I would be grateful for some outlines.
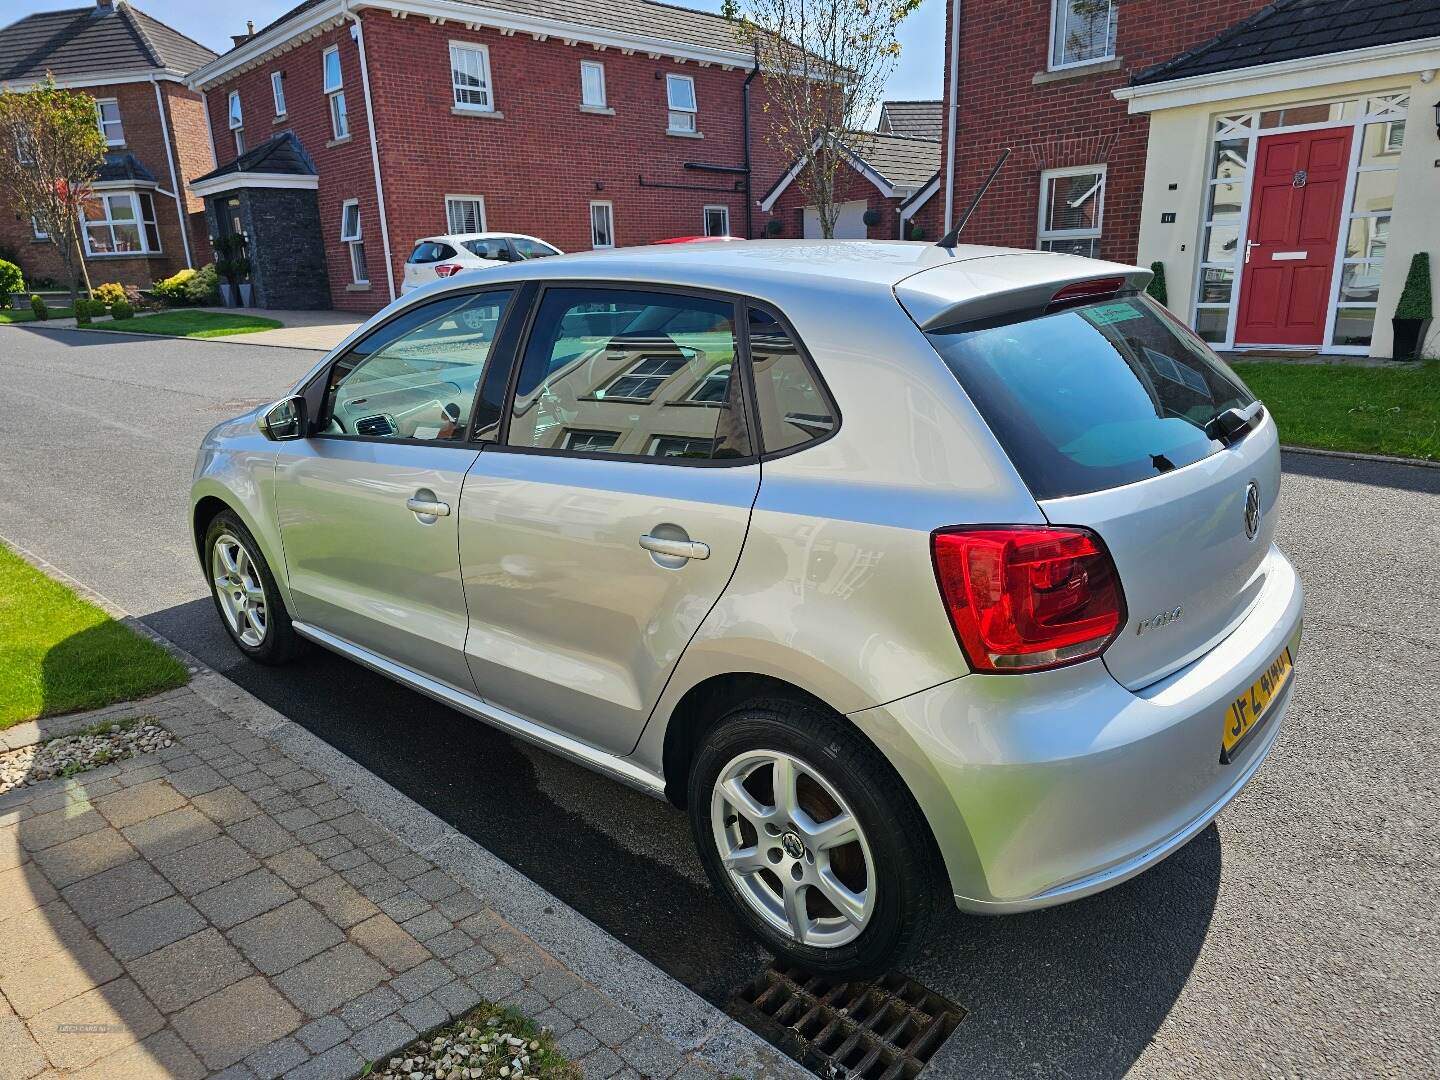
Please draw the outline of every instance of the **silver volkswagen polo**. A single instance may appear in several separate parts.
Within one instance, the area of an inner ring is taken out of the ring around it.
[[[239,649],[260,663],[282,663],[316,642],[450,706],[684,807],[712,883],[771,951],[836,977],[872,974],[905,961],[943,900],[975,914],[1017,912],[1090,895],[1136,875],[1188,842],[1246,785],[1276,741],[1301,638],[1302,586],[1273,539],[1280,472],[1276,427],[1262,406],[1206,345],[1143,294],[1146,271],[1057,254],[897,243],[765,241],[567,256],[453,277],[405,296],[351,335],[278,403],[217,427],[203,442],[194,473],[191,527],[220,617]]]

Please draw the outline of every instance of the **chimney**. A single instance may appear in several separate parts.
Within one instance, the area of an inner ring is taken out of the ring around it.
[[[231,35],[232,39],[233,45],[237,47],[243,44],[255,35],[253,20],[247,20],[247,29],[246,33],[237,35]],[[104,3],[104,0],[99,1]]]

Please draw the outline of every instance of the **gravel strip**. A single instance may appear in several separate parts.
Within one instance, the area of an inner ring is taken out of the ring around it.
[[[458,1021],[435,1030],[362,1075],[383,1080],[578,1080],[581,1070],[557,1052],[548,1029],[539,1029],[518,1012],[485,1002]]]
[[[74,735],[61,737],[0,755],[0,794],[57,777],[67,777],[141,754],[156,751],[173,746],[173,736],[148,717],[125,722],[100,724]]]

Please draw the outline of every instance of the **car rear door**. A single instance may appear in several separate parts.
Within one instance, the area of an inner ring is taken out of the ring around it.
[[[320,375],[307,394],[316,415],[308,438],[277,443],[275,497],[295,620],[468,692],[474,689],[463,652],[468,616],[460,581],[457,536],[463,478],[479,452],[468,438],[480,381],[488,363],[506,363],[495,344],[514,295],[509,288],[449,296],[409,308],[355,343]]]
[[[420,241],[404,264],[403,285],[407,291],[439,279],[435,267],[447,258],[453,258],[455,254],[454,248],[448,245],[432,241]]]
[[[740,554],[761,477],[750,434],[750,413],[736,369],[736,305],[728,298],[628,286],[578,285],[544,288],[502,426],[468,471],[461,500],[460,555],[471,627],[465,650],[478,691],[487,701],[610,753],[629,753],[680,654],[727,584]]]

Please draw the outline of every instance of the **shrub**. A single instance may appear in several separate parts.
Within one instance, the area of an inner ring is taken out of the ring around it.
[[[127,295],[125,286],[119,283],[113,282],[103,284],[92,290],[91,297],[93,301],[109,306],[126,299]]]
[[[207,264],[188,278],[184,284],[185,302],[197,305],[214,305],[218,300],[218,275],[214,264]]]
[[[773,236],[777,235],[783,231],[784,225],[783,221],[778,218],[770,218],[766,223],[764,228],[767,235]]]
[[[1161,305],[1168,306],[1168,290],[1163,262],[1156,261],[1151,264],[1153,276],[1145,291]]]
[[[14,263],[0,258],[0,307],[10,307],[11,297],[16,294],[23,294],[25,288],[22,274],[20,268]]]
[[[919,224],[913,224],[909,231],[909,239],[913,241],[923,241],[926,237],[926,232],[923,226]]]
[[[1429,257],[1428,253],[1422,252],[1414,255],[1412,259],[1394,317],[1398,319],[1425,320],[1432,318],[1433,310]]]
[[[76,300],[73,306],[73,312],[78,325],[89,325],[91,322],[91,307],[90,303],[82,297]]]
[[[110,308],[111,317],[115,320],[121,320],[133,318],[134,313],[134,308],[128,299],[122,298],[114,302]]]
[[[178,304],[188,302],[186,287],[191,280],[196,277],[197,271],[191,268],[182,270],[168,278],[154,283],[152,292],[159,298],[166,303]]]
[[[32,295],[30,299],[31,308],[37,320],[42,321],[48,320],[49,316],[48,304],[38,295]]]

